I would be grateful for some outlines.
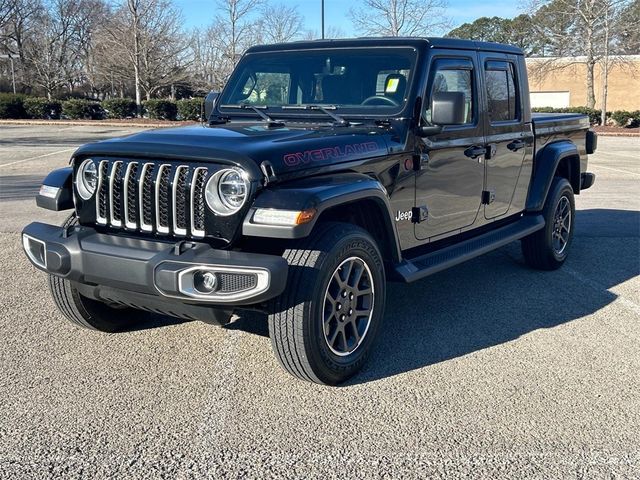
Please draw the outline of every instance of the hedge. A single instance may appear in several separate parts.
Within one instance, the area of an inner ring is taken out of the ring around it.
[[[136,113],[136,105],[133,99],[123,99],[117,98],[105,100],[101,103],[87,99],[51,100],[41,97],[31,97],[19,94],[0,93],[0,119],[21,119],[25,118],[44,119],[58,119],[62,114],[65,118],[74,119],[101,119],[106,117],[116,119],[135,117]],[[161,99],[148,100],[143,103],[144,112],[150,119],[163,120],[173,120],[200,121],[203,110],[202,98],[193,98],[176,101]],[[551,107],[539,107],[531,109],[535,112],[548,113],[579,113],[588,115],[591,125],[600,125],[601,115],[601,110],[584,107],[555,108]],[[607,118],[613,120],[619,127],[633,128],[640,127],[640,110],[630,111],[621,111],[607,112]]]
[[[177,106],[175,101],[156,99],[144,101],[143,105],[144,109],[150,119],[163,120],[176,120],[177,114]]]
[[[28,118],[39,119],[59,119],[62,111],[62,103],[57,100],[52,100],[42,97],[26,97],[23,103],[26,114]]]
[[[27,117],[24,107],[24,95],[9,94],[3,93],[0,96],[0,119],[19,119]]]
[[[543,107],[537,107],[532,109],[532,111],[540,113],[579,113],[588,115],[592,125],[601,125],[601,110],[588,108],[589,107],[569,107],[565,108]],[[640,127],[640,110],[631,112],[627,111],[619,111],[607,112],[606,117],[614,121],[617,126],[631,128]]]
[[[203,107],[203,98],[193,98],[191,99],[186,99],[180,100],[176,102],[177,106],[178,115],[178,119],[185,121],[185,120],[202,121],[202,116],[204,112]]]
[[[108,118],[115,119],[122,119],[134,117],[136,116],[136,104],[135,100],[126,98],[115,98],[102,101],[101,105]]]
[[[618,126],[622,127],[631,128],[640,127],[640,110],[632,112],[626,111],[614,111],[609,114],[610,118],[614,120]]]
[[[65,117],[71,119],[90,119],[95,120],[104,118],[104,111],[101,106],[100,103],[93,101],[81,99],[70,99],[72,100],[67,100],[62,103],[62,112]]]

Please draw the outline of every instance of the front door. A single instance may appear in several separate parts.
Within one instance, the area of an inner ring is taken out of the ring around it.
[[[516,56],[493,53],[482,53],[479,58],[483,70],[487,115],[485,115],[485,140],[492,153],[486,160],[486,186],[488,203],[484,208],[484,218],[491,219],[506,214],[511,203],[526,153],[534,140],[530,129],[526,130],[522,113],[522,108]]]
[[[441,133],[419,140],[419,147],[422,151],[421,167],[416,176],[416,207],[427,210],[427,219],[415,224],[415,235],[420,240],[437,238],[457,233],[463,228],[474,223],[480,209],[484,178],[484,138],[479,107],[478,87],[479,83],[476,53],[463,54],[454,51],[449,55],[439,55],[432,60],[424,105],[423,120],[426,125],[430,124],[430,100],[433,92],[464,92],[466,101],[466,124],[444,127]]]

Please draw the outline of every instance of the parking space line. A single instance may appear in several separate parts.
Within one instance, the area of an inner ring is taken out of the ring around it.
[[[74,150],[78,147],[72,147],[74,148],[70,148],[37,156],[25,159],[12,162],[5,164],[0,164],[0,168],[18,164],[25,162],[58,154]]]
[[[596,163],[594,163],[591,165],[595,168],[601,168],[614,171],[621,173],[629,174],[633,175],[640,176],[640,173],[633,172],[626,170],[618,169],[610,167],[600,165]]]
[[[625,152],[607,152],[607,155],[612,156],[618,156],[627,158],[636,159],[640,158],[638,154],[629,153]]]
[[[604,291],[615,295],[617,301],[622,305],[636,314],[640,316],[640,306],[633,301],[626,298],[621,294],[612,292],[606,287],[586,277],[577,271],[565,265],[560,270],[596,291],[600,292]]]

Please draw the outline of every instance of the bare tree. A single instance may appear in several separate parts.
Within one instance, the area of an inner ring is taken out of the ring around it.
[[[332,39],[347,38],[346,32],[339,27],[331,25],[325,29],[325,39]],[[307,40],[312,40],[321,38],[321,34],[316,30],[306,30],[302,35],[302,39]]]
[[[16,74],[24,86],[30,86],[31,82],[31,73],[29,68],[25,68],[25,46],[37,32],[37,20],[43,12],[43,4],[38,0],[4,0],[3,21],[0,25],[0,48],[18,59],[16,70]]]
[[[424,36],[445,31],[450,25],[450,20],[445,16],[447,5],[446,0],[362,0],[360,7],[350,8],[349,15],[356,30],[366,35],[375,36]]]
[[[283,4],[268,4],[262,10],[259,22],[262,43],[282,43],[290,41],[296,37],[302,32],[303,24],[303,18],[299,13],[296,7],[289,7]]]
[[[51,0],[35,15],[35,22],[34,33],[24,45],[24,55],[26,64],[33,74],[34,83],[41,87],[49,99],[61,86],[66,85],[71,90],[82,77],[82,56],[84,43],[88,41],[89,33],[87,26],[92,24],[91,16],[95,10],[96,1],[91,0]]]
[[[175,84],[186,83],[188,77],[186,69],[190,61],[187,56],[188,42],[181,28],[183,17],[169,4],[157,11],[157,15],[151,16],[145,26],[141,44],[141,60],[142,66],[140,78],[140,83],[148,101],[157,90],[166,87],[172,87],[172,98]]]
[[[619,16],[619,21],[616,28],[618,31],[618,37],[615,45],[617,53],[622,54],[640,54],[640,0],[634,0],[622,6]]]
[[[587,91],[587,107],[595,108],[595,68],[606,53],[608,66],[610,45],[618,33],[614,27],[620,24],[613,19],[625,7],[629,4],[629,0],[534,0],[530,5],[534,12],[534,24],[545,41],[558,56],[571,55],[574,59],[568,62],[559,58],[552,58],[536,62],[533,74],[538,77],[543,77],[551,72],[578,64],[584,64],[586,68],[585,82]]]
[[[265,38],[273,38],[290,35],[292,30],[296,31],[295,21],[290,23],[290,27],[280,29],[280,26],[276,26],[274,16],[280,6],[273,7],[265,6],[263,0],[216,0],[218,14],[211,25],[205,29],[195,29],[191,36],[190,48],[192,61],[191,71],[193,78],[193,85],[203,90],[214,89],[221,89],[245,50]],[[266,13],[270,17],[261,20],[257,14],[261,12]],[[296,9],[285,9],[292,12],[297,13]]]
[[[110,63],[125,63],[132,74],[136,102],[139,115],[141,111],[143,91],[146,98],[150,99],[157,90],[184,81],[186,69],[186,54],[188,46],[181,29],[182,18],[180,13],[169,0],[126,0],[126,4],[121,4],[113,13],[111,20],[104,27],[101,49],[112,52],[105,60]]]
[[[263,4],[263,0],[217,0],[218,9],[221,13],[216,18],[217,29],[222,34],[218,42],[224,53],[230,60],[232,65],[235,66],[243,52],[258,38],[257,22],[252,18],[252,14],[256,12]]]
[[[194,30],[190,44],[192,63],[191,67],[192,77],[192,83],[195,87],[206,91],[211,89],[220,90],[224,85],[233,67],[231,60],[227,57],[220,41],[223,34],[223,28],[221,23],[217,22],[203,30],[199,29]]]
[[[5,27],[8,23],[9,19],[13,12],[14,8],[15,0],[0,0],[0,35],[5,36]]]

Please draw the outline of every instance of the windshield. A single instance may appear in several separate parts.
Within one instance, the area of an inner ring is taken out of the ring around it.
[[[411,48],[346,48],[250,53],[245,56],[231,77],[218,103],[222,111],[231,111],[233,106],[248,105],[262,108],[266,107],[273,112],[295,113],[296,109],[316,105],[329,106],[343,113],[377,114],[388,115],[401,110],[405,103],[415,64],[416,51]]]

